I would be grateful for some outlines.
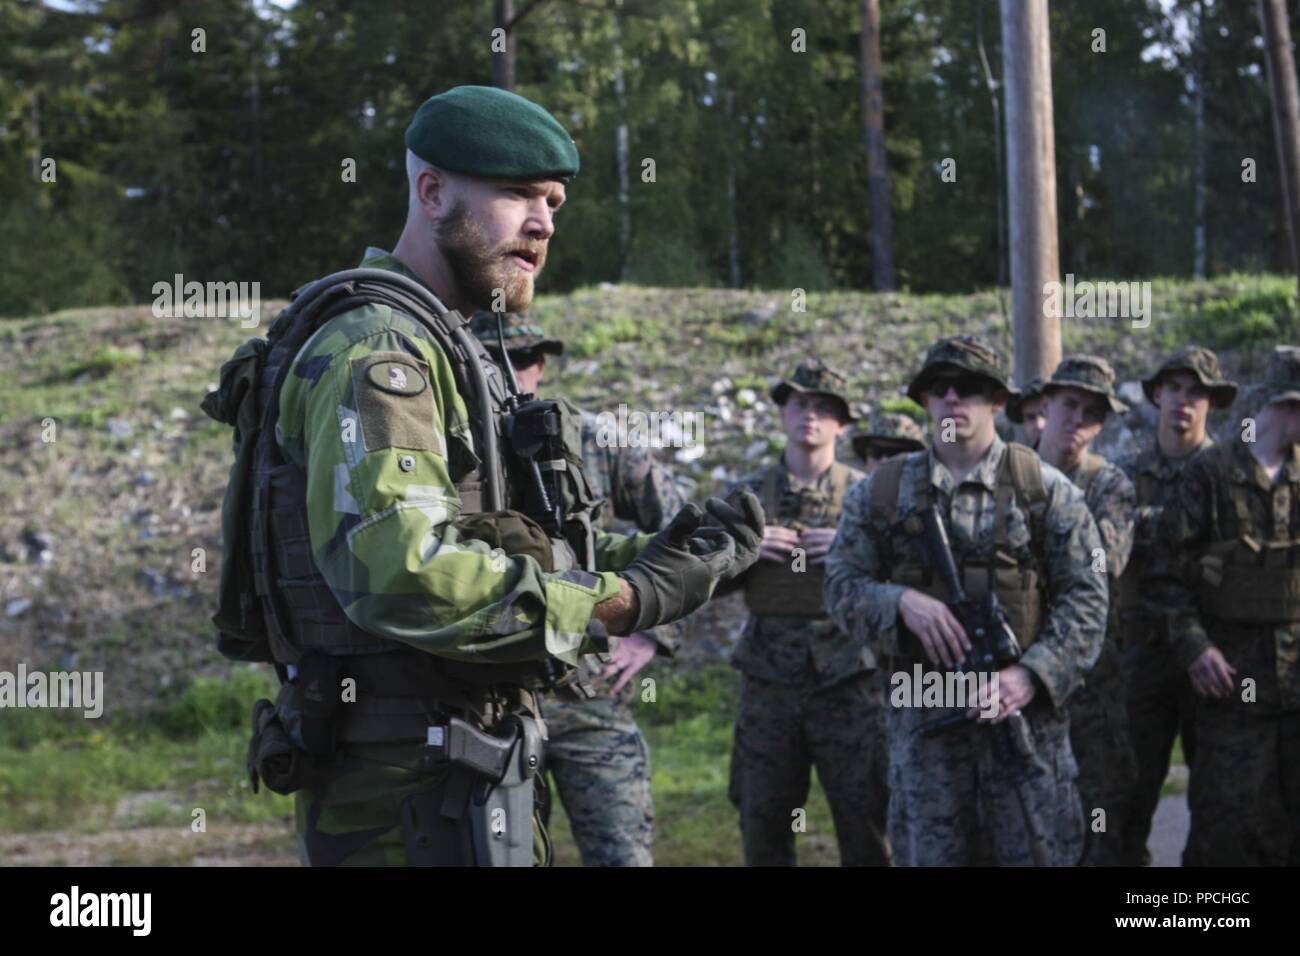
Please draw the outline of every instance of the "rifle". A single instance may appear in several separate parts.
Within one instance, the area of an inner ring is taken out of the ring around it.
[[[557,402],[537,398],[533,393],[521,390],[506,348],[502,315],[499,311],[496,315],[501,359],[508,391],[503,427],[511,449],[526,475],[523,513],[538,523],[550,537],[561,537],[564,520],[564,506],[556,471],[564,465],[560,419]],[[546,475],[541,471],[544,463],[546,467]]]
[[[938,570],[946,584],[952,600],[947,604],[971,642],[971,650],[956,670],[961,673],[993,673],[1018,661],[1023,654],[1004,609],[993,590],[976,599],[966,595],[957,571],[943,519],[935,505],[931,504],[921,512],[926,550],[930,565]],[[1001,762],[1008,764],[1034,755],[1035,749],[1029,724],[1023,714],[1016,710],[1000,724],[992,726],[995,752]],[[1033,854],[1038,865],[1048,866],[1045,837],[1036,817],[1030,812],[1020,785],[1020,773],[1013,773],[1013,784],[1032,842]],[[927,737],[932,737],[970,723],[963,711],[921,725],[918,731]]]

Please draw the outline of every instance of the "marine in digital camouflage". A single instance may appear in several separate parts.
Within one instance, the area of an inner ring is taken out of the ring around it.
[[[740,814],[746,866],[791,866],[796,864],[796,835],[805,812],[813,767],[830,804],[842,866],[888,865],[889,853],[883,825],[887,800],[882,716],[883,686],[876,664],[861,642],[843,634],[825,614],[821,585],[823,566],[807,565],[783,578],[772,561],[762,561],[748,572],[746,598],[751,610],[732,662],[742,673],[741,699],[734,732],[729,793]],[[763,504],[769,525],[798,530],[835,527],[844,494],[864,473],[837,461],[808,486],[797,481],[783,456],[775,463],[745,475],[732,486],[752,489]],[[848,417],[844,377],[820,360],[801,361],[793,375],[776,383],[770,393],[780,406],[796,391],[838,399]],[[759,597],[765,597],[771,606],[754,604]],[[795,609],[795,596],[807,606]],[[787,607],[800,613],[777,613]]]
[[[612,680],[605,676],[607,655],[584,655],[575,684],[545,698],[544,710],[548,731],[546,763],[585,866],[649,866],[653,864],[653,806],[650,783],[650,751],[630,706],[640,684],[634,679],[612,696]],[[582,458],[594,496],[605,501],[600,510],[600,526],[608,530],[654,532],[675,515],[684,502],[671,473],[647,448],[604,446],[599,440],[597,415],[582,411]],[[502,338],[511,362],[519,370],[530,369],[547,355],[563,354],[563,341],[548,337],[542,327],[527,316],[503,313],[499,329],[496,315],[479,312],[470,329],[499,361]],[[644,635],[657,643],[660,653],[671,655],[677,646],[680,624],[656,628]]]
[[[1075,865],[1083,852],[1084,823],[1076,784],[1077,768],[1069,743],[1066,704],[1101,651],[1107,596],[1105,578],[1091,570],[1092,554],[1101,541],[1081,492],[1055,468],[1041,466],[1046,498],[1042,549],[1049,603],[1042,630],[1019,662],[1032,673],[1040,690],[1024,714],[1034,734],[1035,756],[1007,763],[997,759],[989,727],[976,724],[930,738],[917,733],[921,725],[951,712],[932,708],[886,706],[886,723],[890,758],[888,835],[897,865],[1033,865],[1036,846],[1052,865]],[[859,636],[891,675],[904,659],[917,661],[920,648],[902,625],[897,606],[904,587],[888,580],[892,569],[885,564],[891,530],[873,520],[869,501],[879,471],[850,490],[828,561],[825,589],[829,613],[847,634]],[[900,519],[931,494],[944,517],[955,555],[987,558],[993,553],[997,476],[1008,446],[996,436],[984,459],[958,484],[932,451],[909,453],[902,466],[897,513]],[[1013,496],[1005,511],[1008,543],[1017,562],[1032,561],[1031,520]]]
[[[1184,571],[1182,555],[1158,544],[1156,531],[1165,508],[1172,502],[1181,473],[1190,459],[1214,444],[1208,434],[1192,454],[1178,459],[1163,454],[1157,443],[1120,464],[1134,484],[1138,503],[1130,565],[1120,581],[1121,646],[1130,736],[1137,765],[1137,779],[1125,818],[1125,861],[1138,866],[1145,859],[1152,821],[1169,768],[1174,741],[1179,738],[1186,766],[1193,768],[1198,747],[1195,722],[1196,698],[1184,669],[1174,661],[1169,640],[1168,608]],[[1179,371],[1191,373],[1211,393],[1211,407],[1226,407],[1234,400],[1237,387],[1222,375],[1216,355],[1209,349],[1191,344],[1170,355],[1142,385],[1147,399],[1154,404],[1155,387],[1163,376]]]
[[[1189,790],[1191,826],[1185,862],[1201,866],[1300,865],[1300,576],[1295,555],[1300,549],[1300,450],[1292,443],[1275,479],[1271,479],[1243,440],[1234,440],[1198,453],[1187,465],[1172,502],[1164,510],[1157,533],[1160,547],[1196,558],[1186,578],[1172,583],[1165,595],[1170,623],[1170,644],[1175,665],[1184,670],[1213,646],[1235,670],[1233,692],[1222,698],[1196,696],[1197,755]],[[1265,402],[1300,402],[1300,351],[1276,349],[1263,389]]]
[[[1079,768],[1079,788],[1085,815],[1086,837],[1082,865],[1109,866],[1125,864],[1124,819],[1136,780],[1136,762],[1129,737],[1118,630],[1119,579],[1125,571],[1132,550],[1137,491],[1120,468],[1084,447],[1074,467],[1062,468],[1063,474],[1082,490],[1101,537],[1110,604],[1106,637],[1100,656],[1069,701],[1070,740]],[[1103,416],[1128,410],[1114,393],[1115,373],[1106,359],[1088,355],[1070,355],[1061,361],[1049,380],[1037,389],[1049,402],[1056,391],[1066,387],[1099,397]],[[1067,417],[1047,420],[1048,435],[1039,443],[1041,455],[1057,448],[1062,435],[1050,430],[1080,421],[1087,427],[1099,428],[1101,423],[1078,411],[1066,411]]]
[[[591,699],[575,693],[547,696],[545,707],[549,738],[546,760],[585,866],[648,866],[653,864],[654,813],[650,781],[650,752],[630,706],[642,687],[635,677],[614,696],[602,657],[584,656],[580,672],[581,682],[593,692]],[[602,447],[597,441],[596,416],[583,412],[583,459],[595,493],[606,501],[601,520],[603,528],[655,531],[675,515],[685,502],[670,471],[647,449],[636,447]],[[670,656],[680,643],[680,622],[645,632],[658,646],[658,653]]]

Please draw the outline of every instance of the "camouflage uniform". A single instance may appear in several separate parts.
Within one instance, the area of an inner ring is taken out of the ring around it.
[[[912,451],[922,450],[925,446],[925,433],[911,416],[899,413],[879,412],[871,416],[866,426],[853,431],[850,438],[854,453],[866,466],[867,474],[875,465],[872,455],[883,458]]]
[[[637,684],[633,680],[612,697],[612,681],[604,675],[607,655],[582,657],[578,680],[564,690],[546,695],[543,705],[548,731],[546,763],[565,810],[585,866],[653,866],[653,808],[648,745],[632,714],[631,703]],[[670,472],[647,448],[614,446],[600,441],[597,415],[581,412],[584,468],[595,497],[604,501],[599,525],[609,531],[658,531],[685,502]],[[563,354],[563,342],[547,337],[542,327],[525,316],[504,312],[499,324],[495,315],[481,312],[474,318],[470,329],[499,361],[502,340],[516,368],[533,359],[528,352]],[[679,642],[679,626],[670,625],[647,632],[661,653],[671,656]]]
[[[1196,698],[1184,668],[1177,666],[1169,644],[1167,609],[1182,566],[1178,554],[1157,542],[1156,530],[1164,510],[1171,504],[1180,475],[1191,458],[1214,444],[1208,435],[1193,455],[1170,459],[1154,446],[1123,465],[1137,491],[1137,515],[1132,556],[1120,586],[1122,664],[1130,738],[1137,764],[1137,778],[1125,819],[1125,863],[1139,866],[1146,857],[1151,824],[1169,768],[1173,741],[1179,736],[1187,768],[1192,769],[1197,748],[1195,721]],[[1154,388],[1163,373],[1189,371],[1211,390],[1215,407],[1230,405],[1236,392],[1222,377],[1213,351],[1192,345],[1171,355],[1142,386],[1148,399],[1154,403]]]
[[[745,595],[752,611],[731,663],[742,672],[741,698],[734,733],[729,796],[740,812],[746,866],[792,866],[796,864],[795,835],[801,812],[806,814],[811,769],[815,768],[831,809],[842,866],[888,865],[889,855],[883,829],[886,803],[882,714],[883,685],[873,660],[860,641],[846,637],[824,613],[820,565],[786,569],[776,562],[763,561],[750,570]],[[753,490],[764,504],[768,523],[796,529],[833,527],[839,516],[838,498],[863,474],[837,461],[810,486],[801,486],[787,469],[784,454],[777,463],[743,476],[735,484]],[[844,378],[820,363],[806,362],[774,389],[773,399],[782,405],[790,389],[838,397]],[[795,608],[788,598],[796,591],[807,607]],[[772,613],[786,606],[801,613]]]
[[[1136,761],[1129,738],[1118,630],[1118,579],[1123,575],[1132,549],[1136,504],[1135,487],[1119,467],[1086,450],[1078,465],[1063,473],[1084,492],[1085,502],[1097,525],[1104,550],[1111,607],[1103,650],[1077,691],[1069,698],[1070,740],[1079,768],[1079,787],[1087,829],[1082,865],[1124,865],[1124,818],[1137,777]],[[1114,373],[1108,362],[1095,356],[1066,357],[1040,392],[1047,395],[1060,386],[1071,386],[1106,397],[1110,412],[1121,413],[1128,409],[1114,394]]]
[[[898,608],[904,586],[890,581],[905,556],[896,537],[922,502],[934,501],[948,526],[953,549],[961,564],[989,566],[996,547],[1024,572],[1037,564],[1030,529],[1037,525],[1046,537],[1040,544],[1048,603],[1036,640],[1017,634],[1026,648],[1020,663],[1032,673],[1039,690],[1024,714],[1036,744],[1033,757],[1000,759],[994,749],[994,729],[973,723],[930,738],[918,732],[922,725],[953,712],[919,707],[886,707],[890,768],[889,837],[895,862],[901,865],[1031,864],[1074,865],[1082,855],[1084,826],[1076,783],[1077,769],[1069,742],[1066,703],[1099,653],[1104,630],[1107,594],[1104,576],[1091,571],[1092,552],[1101,542],[1081,492],[1054,468],[1041,464],[1041,519],[1026,511],[1018,495],[1004,495],[1004,462],[1010,468],[1012,453],[1023,463],[1033,453],[996,438],[981,462],[958,484],[932,451],[910,453],[901,462],[895,507],[873,509],[873,489],[885,473],[880,469],[849,492],[829,559],[825,587],[828,611],[846,633],[863,638],[889,673],[931,667],[917,643],[901,624]],[[933,373],[946,370],[979,374],[1006,388],[1001,355],[979,339],[966,337],[944,340],[932,347],[910,390],[918,402]]]
[[[595,604],[620,592],[616,571],[631,561],[644,538],[602,534],[597,547],[598,573],[576,569],[544,573],[532,557],[502,557],[481,541],[466,537],[454,522],[461,506],[454,487],[472,449],[466,403],[455,389],[447,357],[418,331],[415,321],[383,307],[367,306],[333,318],[297,355],[280,395],[281,446],[287,459],[307,474],[311,555],[353,623],[366,631],[442,657],[469,662],[511,661],[553,654],[576,664]],[[446,787],[446,772],[431,770],[423,744],[346,742],[339,747],[326,778],[295,793],[297,825],[306,859],[313,863],[400,864],[409,858],[404,842],[404,798],[418,793],[431,803]],[[365,374],[377,359],[402,359],[426,378],[428,416],[410,414]],[[370,248],[362,265],[412,274],[392,255]],[[340,440],[340,426],[351,419],[367,444]],[[442,824],[421,818],[417,827],[426,833]]]
[[[614,697],[610,692],[612,681],[604,676],[603,655],[583,657],[580,680],[595,696],[548,695],[543,706],[549,734],[546,761],[571,825],[585,866],[648,866],[653,864],[654,811],[651,793],[649,748],[629,706],[639,685],[635,677]],[[629,526],[646,531],[659,530],[685,503],[669,471],[647,450],[634,447],[603,449],[596,442],[595,416],[583,412],[584,462],[596,494],[608,501],[601,526],[611,530]],[[680,642],[680,624],[659,627],[645,633],[656,642],[658,654],[671,656]]]
[[[1293,445],[1273,481],[1243,442],[1235,440],[1198,453],[1186,467],[1173,502],[1165,510],[1158,531],[1161,547],[1198,557],[1199,581],[1189,575],[1168,590],[1173,660],[1183,672],[1208,649],[1216,646],[1235,670],[1236,691],[1224,699],[1196,696],[1197,757],[1189,791],[1191,826],[1185,862],[1201,866],[1300,865],[1300,564],[1300,449]],[[1300,349],[1277,349],[1264,388],[1266,402],[1300,401]]]
[[[632,714],[631,703],[637,683],[629,682],[616,697],[611,695],[612,681],[604,676],[606,655],[583,657],[577,681],[567,689],[545,697],[543,707],[548,730],[546,764],[565,809],[585,866],[653,866],[653,813],[649,747]],[[594,496],[605,501],[600,525],[608,530],[656,531],[666,523],[685,503],[670,473],[647,448],[602,445],[596,415],[582,412],[583,462]],[[495,315],[478,314],[470,328],[499,360],[502,339],[512,362],[519,366],[522,355],[531,350],[562,355],[563,342],[547,338],[541,326],[523,316],[505,312],[498,327]],[[647,632],[662,653],[671,656],[678,643],[676,625]]]

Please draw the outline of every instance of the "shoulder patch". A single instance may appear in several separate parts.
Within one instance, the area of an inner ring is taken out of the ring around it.
[[[415,364],[416,360],[408,358],[395,359],[387,352],[371,358],[378,359],[369,364],[366,370],[366,375],[372,385],[384,391],[403,396],[418,396],[427,386],[427,382],[422,372]]]
[[[377,352],[352,359],[351,368],[353,385],[366,452],[393,447],[415,450],[429,450],[441,455],[446,454],[439,426],[435,419],[435,405],[428,377],[428,364],[422,360],[396,352]]]

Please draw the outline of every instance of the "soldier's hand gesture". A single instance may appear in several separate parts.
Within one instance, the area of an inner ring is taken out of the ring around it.
[[[955,668],[964,660],[971,647],[970,641],[959,623],[946,604],[919,591],[912,589],[905,589],[901,596],[898,609],[908,629],[918,637],[931,663],[948,668]]]

